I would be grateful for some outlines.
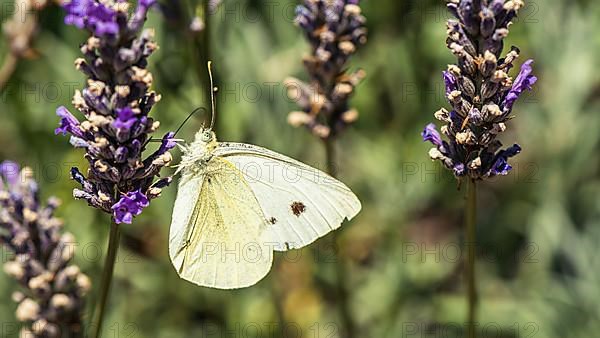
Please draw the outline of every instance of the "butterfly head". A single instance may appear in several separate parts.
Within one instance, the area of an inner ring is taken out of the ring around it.
[[[201,168],[209,161],[218,144],[216,140],[216,135],[211,129],[203,128],[196,133],[194,142],[184,147],[181,162],[180,162],[178,171],[188,168]]]
[[[208,144],[216,141],[216,136],[214,132],[209,128],[201,128],[196,135],[196,141]]]
[[[196,134],[194,141],[191,145],[191,148],[194,153],[198,155],[206,155],[210,156],[217,147],[217,137],[212,129],[208,128],[201,128]]]
[[[200,153],[209,154],[217,147],[217,142],[215,133],[209,128],[202,128],[195,134],[195,139],[192,145],[195,151],[199,151]]]

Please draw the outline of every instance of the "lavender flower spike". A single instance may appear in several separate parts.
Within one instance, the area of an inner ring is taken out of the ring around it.
[[[12,297],[18,304],[16,314],[17,320],[23,323],[20,337],[83,337],[82,312],[84,308],[84,298],[90,288],[90,281],[72,261],[75,240],[70,233],[61,233],[62,222],[52,216],[59,203],[57,199],[50,198],[45,207],[38,202],[40,198],[36,182],[32,178],[32,172],[27,167],[20,171],[18,165],[12,162],[3,162],[0,166],[0,244],[13,256],[4,265],[4,271],[19,282],[25,292],[15,292]]]
[[[141,30],[149,8],[154,4],[154,0],[143,0],[138,2],[137,8],[132,14],[128,14],[129,3],[121,1],[72,0],[64,5],[66,13],[65,22],[89,31],[92,35],[81,48],[84,57],[75,61],[76,67],[87,76],[87,83],[82,91],[77,90],[73,99],[73,105],[86,118],[81,122],[64,107],[58,107],[57,113],[61,118],[60,125],[54,133],[71,134],[71,143],[78,148],[84,148],[90,167],[85,176],[77,167],[71,170],[72,178],[80,184],[82,188],[74,190],[74,197],[86,200],[89,205],[111,214],[116,223],[130,223],[148,204],[150,200],[159,196],[162,188],[170,183],[170,178],[155,180],[162,168],[171,162],[170,150],[175,146],[172,133],[166,133],[159,149],[144,159],[143,153],[151,136],[159,127],[159,123],[148,115],[161,96],[150,90],[153,80],[152,74],[147,70],[148,58],[157,48],[152,30]]]
[[[432,124],[428,125],[422,135],[425,141],[430,141],[434,146],[429,153],[432,160],[439,160],[458,177],[468,176],[473,179],[482,179],[499,175],[506,175],[512,169],[507,160],[522,151],[518,144],[502,151],[502,144],[496,137],[507,129],[506,122],[510,119],[514,104],[525,90],[531,90],[537,79],[532,73],[533,60],[527,60],[514,80],[508,75],[520,53],[519,48],[513,47],[506,55],[502,55],[504,44],[503,40],[509,32],[509,28],[518,11],[525,3],[521,0],[448,0],[448,8],[456,19],[447,20],[448,31],[447,46],[458,59],[456,64],[449,65],[443,76],[446,87],[446,97],[452,108],[450,112],[442,107],[434,116],[445,124],[440,130],[449,140],[443,142]]]
[[[362,46],[367,42],[367,31],[365,27],[366,20],[361,11],[358,0],[304,0],[303,4],[297,7],[295,22],[303,31],[311,47],[311,53],[304,58],[304,63],[310,77],[310,83],[306,83],[294,78],[289,78],[285,82],[290,98],[294,99],[303,111],[289,113],[288,122],[294,126],[305,126],[315,135],[323,139],[334,137],[338,134],[348,125],[353,123],[358,117],[358,113],[355,109],[351,109],[348,102],[354,91],[366,74],[362,69],[346,74],[347,61]]]

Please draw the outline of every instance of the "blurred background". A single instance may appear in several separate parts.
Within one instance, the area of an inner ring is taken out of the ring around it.
[[[455,60],[445,46],[445,21],[448,17],[443,0],[364,0],[361,5],[368,20],[369,42],[350,62],[351,68],[364,68],[369,76],[358,88],[352,103],[360,112],[359,121],[340,138],[338,156],[339,176],[363,201],[363,212],[343,226],[334,246],[330,235],[303,250],[277,254],[272,272],[254,287],[229,292],[197,287],[178,278],[167,256],[168,227],[177,186],[171,186],[130,226],[124,226],[104,337],[344,337],[339,307],[346,303],[356,337],[462,337],[466,307],[462,277],[461,241],[463,194],[453,176],[428,158],[429,145],[422,143],[420,132],[436,110],[446,105],[441,71]],[[513,160],[514,169],[509,176],[481,184],[479,194],[477,279],[480,293],[479,337],[596,337],[600,329],[600,211],[600,56],[600,5],[596,1],[528,0],[506,42],[521,48],[521,61],[534,57],[534,71],[540,80],[515,108],[516,117],[503,137],[504,143],[519,142],[525,151]],[[164,98],[151,113],[162,122],[161,131],[174,130],[196,106],[207,106],[200,53],[211,54],[219,88],[217,134],[221,140],[248,142],[270,148],[321,168],[325,168],[323,145],[303,129],[294,129],[286,123],[287,113],[298,108],[287,97],[282,82],[288,75],[306,79],[300,57],[309,50],[300,30],[293,23],[295,0],[258,1],[224,0],[209,17],[208,37],[189,30],[196,3],[191,1],[161,0],[164,11],[153,11],[145,27],[155,29],[160,50],[150,58],[155,90]],[[39,25],[31,54],[19,61],[0,93],[0,160],[11,159],[34,168],[45,196],[56,195],[64,201],[58,212],[77,239],[75,261],[98,287],[110,218],[71,198],[73,184],[67,172],[73,164],[86,168],[81,151],[73,150],[66,137],[53,135],[58,122],[54,109],[62,104],[68,107],[75,89],[82,87],[84,78],[72,65],[87,34],[63,23],[63,11],[51,2],[38,13]],[[16,306],[9,298],[17,283],[2,274],[0,278],[0,319],[5,337],[15,337],[19,329],[10,326]],[[204,119],[196,116],[178,135],[190,141]],[[338,266],[345,270],[344,286],[348,293],[337,293],[335,273]],[[13,15],[13,1],[1,0],[1,17],[4,22]],[[7,41],[0,39],[0,63],[6,63]],[[88,303],[94,303],[95,288]]]

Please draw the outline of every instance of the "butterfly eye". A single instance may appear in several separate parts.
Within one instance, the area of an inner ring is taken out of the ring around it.
[[[211,136],[211,132],[209,131],[205,131],[202,135],[202,141],[204,142],[208,142],[210,141],[212,137]]]

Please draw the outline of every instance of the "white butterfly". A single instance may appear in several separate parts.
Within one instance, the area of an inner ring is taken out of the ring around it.
[[[360,201],[347,186],[323,172],[281,154],[253,145],[238,143],[218,143],[211,128],[203,128],[196,134],[194,142],[187,146],[182,146],[183,154],[178,170],[181,174],[176,202],[173,211],[169,242],[169,252],[171,260],[180,277],[198,285],[222,289],[233,289],[251,286],[261,280],[270,271],[274,252],[304,247],[333,230],[339,228],[344,220],[353,218],[361,209]]]

